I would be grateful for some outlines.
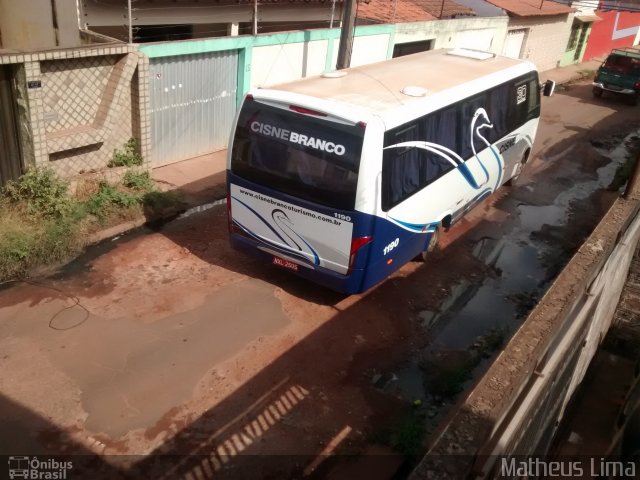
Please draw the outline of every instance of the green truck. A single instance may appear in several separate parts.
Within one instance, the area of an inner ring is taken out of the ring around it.
[[[612,50],[605,61],[597,71],[593,84],[593,95],[596,97],[601,97],[605,91],[628,97],[630,104],[637,105],[640,100],[640,47],[629,47]]]

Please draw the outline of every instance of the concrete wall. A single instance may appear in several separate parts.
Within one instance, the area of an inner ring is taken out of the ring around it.
[[[272,85],[322,73],[325,69],[329,40],[315,40],[317,41],[293,43],[284,45],[267,45],[254,48],[251,67],[251,87]]]
[[[162,42],[141,44],[138,49],[151,58],[157,58],[233,50],[239,52],[238,84],[237,99],[239,103],[249,89],[256,86],[265,86],[295,80],[335,69],[339,42],[340,30],[336,28],[267,34],[255,36],[245,35],[233,37],[198,39],[175,42]],[[376,25],[356,27],[351,65],[356,66],[392,58],[395,30],[395,25]]]
[[[630,46],[636,44],[640,41],[640,12],[622,12],[597,10],[596,14],[603,20],[598,22],[594,23],[584,56],[584,60],[589,60],[607,55],[612,49]]]
[[[435,471],[440,479],[468,478],[472,470],[477,478],[500,478],[500,456],[523,455],[545,455],[564,411],[582,379],[599,345],[610,327],[640,236],[640,194],[636,190],[630,198],[617,200],[594,231],[563,270],[520,328],[469,394],[449,417],[441,428],[429,452],[411,476],[412,480],[432,479]]]
[[[139,47],[142,52],[152,58],[230,50],[240,51],[238,98],[239,102],[250,87],[266,86],[298,79],[335,69],[339,44],[339,29],[320,29],[300,32],[286,32],[267,35],[201,39],[177,42],[163,42],[143,44]],[[507,30],[508,16],[484,18],[455,19],[390,25],[360,26],[356,28],[351,65],[356,66],[385,60],[391,58],[395,44],[435,39],[435,48],[469,47],[476,48],[485,48],[497,53],[501,52]]]
[[[147,116],[148,92],[148,60],[133,47],[119,45],[50,51],[32,54],[0,55],[0,64],[13,64],[17,71],[18,95],[19,115],[23,157],[27,166],[47,167],[66,177],[106,168],[115,148],[120,149],[132,137],[138,140],[143,158],[148,159],[149,135]]]
[[[434,40],[434,49],[445,48],[465,47],[479,49],[485,49],[497,53],[501,53],[508,26],[508,16],[498,17],[464,18],[401,24],[397,24],[394,40],[395,44],[430,40]]]
[[[565,52],[570,33],[573,20],[573,14],[544,17],[516,18],[511,18],[509,25],[509,29],[527,29],[527,33],[521,56],[535,63],[539,71],[544,71],[557,67],[560,60]]]

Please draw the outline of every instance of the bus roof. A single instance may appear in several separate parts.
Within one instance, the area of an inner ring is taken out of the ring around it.
[[[498,56],[484,52],[461,49],[452,50],[434,50],[400,57],[385,61],[347,69],[335,73],[347,72],[344,76],[329,77],[325,75],[311,77],[255,91],[257,97],[269,97],[268,91],[272,91],[278,99],[282,100],[282,94],[290,93],[332,101],[351,106],[374,113],[384,112],[432,97],[439,92],[457,87],[472,81],[484,79],[493,85],[536,69],[530,62]],[[426,95],[412,96],[401,92],[407,86],[425,90]]]

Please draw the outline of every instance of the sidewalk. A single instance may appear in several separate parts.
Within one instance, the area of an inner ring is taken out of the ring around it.
[[[545,71],[540,73],[540,81],[544,82],[548,80],[553,80],[558,84],[563,84],[586,77],[593,77],[592,76],[605,59],[594,59],[579,64],[571,65],[565,67],[561,67]]]
[[[167,190],[176,190],[182,193],[185,201],[190,208],[224,198],[226,194],[225,176],[227,149],[152,169],[152,178]],[[540,78],[542,82],[549,79],[554,80],[558,84],[563,84],[589,76],[600,66],[603,60],[597,59],[578,64],[549,70],[541,73]]]
[[[180,192],[189,208],[224,198],[226,194],[226,163],[227,149],[205,155],[167,165],[154,168],[151,173],[152,177],[160,186],[164,190],[176,190]]]

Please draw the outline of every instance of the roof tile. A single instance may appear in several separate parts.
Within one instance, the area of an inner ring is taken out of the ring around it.
[[[544,16],[566,14],[576,11],[572,8],[550,0],[486,0],[492,4],[503,9],[511,16],[527,17],[528,16]]]
[[[476,14],[471,8],[458,4],[452,0],[360,0],[358,4],[358,17],[362,19],[383,22],[406,22],[434,20],[438,18],[449,18],[457,16],[475,16]]]

